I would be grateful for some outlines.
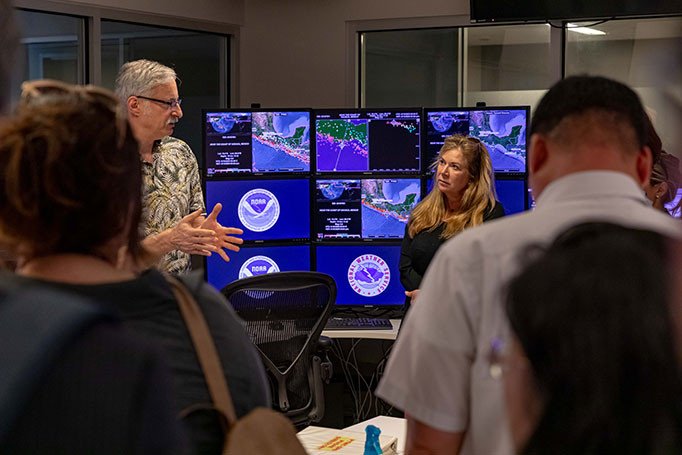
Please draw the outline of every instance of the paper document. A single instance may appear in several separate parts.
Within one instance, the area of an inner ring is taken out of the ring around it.
[[[317,427],[311,426],[299,432],[297,435],[308,455],[363,455],[365,443],[365,433]],[[381,434],[379,437],[380,444],[384,455],[395,455],[397,452],[397,438],[393,436]]]

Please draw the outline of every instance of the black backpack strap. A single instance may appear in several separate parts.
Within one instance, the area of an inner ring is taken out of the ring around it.
[[[35,288],[10,293],[0,301],[0,441],[5,438],[13,423],[42,377],[50,368],[54,360],[68,344],[89,327],[98,322],[107,320],[114,321],[113,315],[80,297],[56,291]]]

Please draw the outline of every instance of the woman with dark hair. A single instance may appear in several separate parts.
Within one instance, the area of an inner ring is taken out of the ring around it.
[[[675,345],[680,335],[671,311],[669,264],[666,254],[667,240],[658,234],[593,222],[573,228],[556,240],[544,254],[534,260],[509,285],[507,311],[513,335],[510,349],[499,363],[499,344],[494,346],[490,372],[503,373],[508,416],[513,440],[519,454],[574,454],[664,455],[682,453],[682,381],[679,346]]]
[[[17,286],[45,285],[79,294],[120,314],[127,328],[164,349],[170,362],[175,386],[174,408],[178,412],[184,411],[191,441],[196,453],[220,453],[223,435],[219,418],[210,408],[211,399],[191,340],[173,293],[164,276],[155,270],[135,272],[134,265],[144,259],[145,253],[140,245],[139,230],[141,215],[141,173],[138,145],[126,120],[118,115],[118,100],[112,93],[99,88],[73,86],[53,81],[37,81],[24,84],[22,99],[16,113],[0,126],[0,224],[0,245],[11,249],[18,259]],[[271,406],[262,362],[234,312],[222,295],[202,281],[189,277],[184,280],[205,316],[223,365],[237,415],[241,417],[257,406]]]
[[[401,249],[400,267],[400,279],[405,289],[408,303],[417,296],[423,275],[439,247],[447,240],[467,228],[476,226],[488,220],[504,216],[504,208],[496,199],[493,168],[489,154],[484,144],[474,137],[454,135],[446,138],[437,158],[431,167],[434,172],[434,187],[424,199],[416,205],[410,214]]]

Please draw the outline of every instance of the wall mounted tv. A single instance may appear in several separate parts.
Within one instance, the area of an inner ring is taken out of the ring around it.
[[[605,19],[619,17],[681,14],[680,0],[553,0],[528,0],[513,2],[505,0],[470,0],[470,16],[472,22],[534,21],[572,19]]]
[[[399,269],[400,245],[371,245],[316,245],[316,271],[332,275],[337,285],[337,297],[336,304],[340,306],[402,306],[405,301],[404,289],[400,282]]]
[[[530,108],[526,106],[510,107],[448,108],[435,108],[425,109],[426,135],[425,170],[428,170],[440,151],[446,137],[456,134],[469,135],[477,138],[485,144],[491,157],[495,173],[526,174],[527,134]]]
[[[210,178],[232,173],[280,173],[285,172],[304,173],[310,170],[311,145],[310,110],[292,109],[270,110],[219,110],[203,110],[203,141],[205,175]]]
[[[221,203],[223,207],[218,219],[221,225],[243,229],[244,233],[241,237],[246,241],[287,240],[309,241],[310,233],[310,185],[308,179],[264,179],[254,180],[206,181],[206,205],[211,208],[217,203]]]
[[[420,161],[421,133],[420,126],[421,108],[411,109],[336,109],[314,110],[317,166],[317,173],[338,172],[410,172],[418,173],[421,169]]]
[[[226,262],[216,253],[206,259],[206,275],[207,281],[219,290],[228,284],[238,279],[258,275],[283,271],[307,271],[311,269],[311,262],[310,257],[311,249],[310,245],[274,245],[262,246],[243,246],[239,252],[227,251],[230,261]]]
[[[421,182],[419,178],[345,178],[341,179],[320,179],[315,181],[314,236],[317,240],[362,239],[402,239],[409,214],[412,209],[421,199]]]

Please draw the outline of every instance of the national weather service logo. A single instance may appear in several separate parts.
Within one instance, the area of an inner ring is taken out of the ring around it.
[[[269,229],[277,222],[280,212],[280,206],[278,201],[274,194],[264,189],[254,189],[247,192],[241,199],[238,206],[238,216],[243,225],[252,231],[259,232],[265,231]]]
[[[247,260],[240,269],[239,274],[239,279],[259,275],[279,272],[280,270],[277,264],[270,258],[266,256],[262,256],[255,256]]]
[[[371,297],[381,294],[387,287],[390,281],[390,268],[383,259],[375,255],[368,254],[360,256],[353,260],[348,270],[348,281],[354,291],[362,296]]]

